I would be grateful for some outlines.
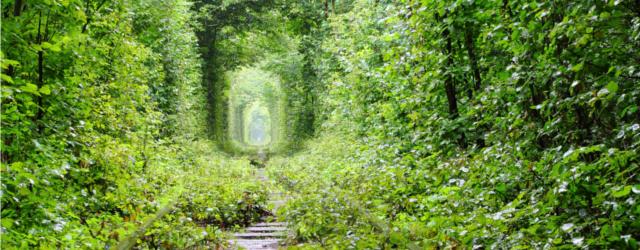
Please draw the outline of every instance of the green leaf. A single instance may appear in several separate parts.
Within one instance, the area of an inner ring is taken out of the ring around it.
[[[28,83],[24,86],[20,87],[20,88],[22,91],[36,95],[38,95],[39,97],[40,93],[38,91],[38,86],[34,84]]]
[[[581,47],[587,44],[591,38],[591,35],[587,34],[583,35],[577,42],[576,45],[579,47]]]
[[[13,79],[9,76],[4,74],[0,74],[0,79],[1,77],[2,82],[14,83]]]
[[[606,85],[606,87],[609,91],[611,93],[616,93],[619,87],[618,88],[618,84],[612,81],[611,83],[610,81],[610,83]]]
[[[632,105],[627,107],[622,111],[621,116],[628,115],[632,115],[639,110],[637,105]]]
[[[506,193],[507,188],[506,184],[502,183],[499,183],[496,187],[496,191],[498,191],[500,193]]]
[[[18,61],[7,59],[2,58],[2,69],[6,69],[10,66],[16,66],[20,64]]]
[[[575,72],[578,72],[582,70],[584,65],[584,63],[580,63],[578,64],[577,64],[571,67],[571,70]]]
[[[634,239],[634,238],[630,238],[632,239],[629,239],[628,244],[631,248],[632,249],[638,249],[638,244],[637,240]]]
[[[62,50],[58,44],[52,44],[47,42],[43,42],[41,46],[44,49],[51,50],[49,51],[58,52]]]
[[[396,245],[401,245],[406,243],[406,240],[402,234],[403,233],[397,232],[392,232],[390,235],[390,239],[391,243],[398,244]]]
[[[632,186],[628,185],[627,185],[612,193],[613,197],[617,198],[621,198],[627,196],[631,193],[632,189]]]
[[[41,94],[48,95],[51,93],[50,85],[45,85],[41,87],[39,91]]]
[[[11,228],[13,224],[14,220],[10,218],[3,218],[1,223],[3,227],[7,229],[11,229]]]

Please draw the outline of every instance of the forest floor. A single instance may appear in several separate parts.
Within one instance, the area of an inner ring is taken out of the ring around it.
[[[249,250],[268,249],[278,249],[279,247],[287,236],[287,230],[285,222],[278,221],[278,218],[276,217],[277,211],[286,201],[286,196],[275,187],[273,183],[265,173],[265,168],[257,168],[255,172],[255,178],[269,188],[269,206],[271,215],[262,217],[260,221],[240,230],[234,234],[234,239],[230,240],[233,249],[245,249]]]

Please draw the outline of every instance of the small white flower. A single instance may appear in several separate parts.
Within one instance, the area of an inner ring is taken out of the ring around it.
[[[628,243],[628,242],[631,237],[631,235],[627,234],[629,235],[622,235],[621,238],[625,240],[626,243]]]
[[[561,227],[562,230],[564,231],[568,231],[574,227],[574,224],[572,223],[566,223],[567,224],[563,224]]]
[[[562,182],[558,190],[558,193],[562,193],[567,191],[568,190],[567,187],[568,183],[566,182]]]
[[[572,238],[572,243],[577,246],[581,246],[583,244],[584,238],[585,237],[575,237],[577,238]]]
[[[54,230],[58,232],[62,231],[63,227],[64,229],[64,224],[62,223],[56,223],[53,227]]]

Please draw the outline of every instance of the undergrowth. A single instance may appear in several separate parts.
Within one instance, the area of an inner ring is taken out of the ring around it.
[[[386,145],[374,140],[357,140],[347,133],[331,130],[307,144],[306,149],[289,159],[276,158],[269,163],[270,173],[292,197],[281,213],[290,223],[297,236],[291,240],[294,249],[336,248],[341,249],[370,249],[389,248],[416,249],[448,247],[529,248],[571,248],[577,245],[590,245],[605,248],[637,248],[639,208],[635,202],[640,192],[640,187],[632,184],[633,172],[638,169],[633,150],[610,149],[603,151],[601,146],[585,147],[563,152],[553,149],[543,151],[538,162],[521,160],[509,145],[493,146],[452,157],[435,154],[426,158],[397,157],[397,145]]]
[[[147,163],[136,162],[120,150],[101,148],[95,168],[103,161],[108,162],[114,167],[103,176],[85,169],[65,168],[64,163],[50,180],[34,182],[29,187],[20,183],[31,175],[26,171],[30,163],[15,163],[8,166],[9,172],[15,179],[4,178],[4,184],[11,188],[5,190],[5,197],[11,195],[16,198],[14,202],[21,201],[26,196],[36,200],[30,208],[30,217],[13,219],[11,214],[3,214],[3,226],[7,230],[2,234],[3,245],[10,249],[12,245],[23,250],[35,245],[46,248],[79,248],[102,249],[109,246],[113,247],[125,240],[137,230],[143,230],[143,234],[137,241],[137,248],[185,248],[199,245],[204,246],[224,245],[228,236],[223,230],[241,226],[259,218],[263,211],[266,201],[266,192],[259,182],[253,181],[252,168],[246,158],[232,159],[215,151],[215,145],[208,141],[195,141],[180,147],[169,145],[157,147]],[[141,228],[142,224],[166,206],[172,211],[159,218],[148,228]],[[63,183],[80,179],[84,179],[82,186],[68,186]],[[16,193],[11,192],[14,187],[18,188]],[[53,186],[61,189],[52,190]],[[123,171],[117,174],[113,171]]]

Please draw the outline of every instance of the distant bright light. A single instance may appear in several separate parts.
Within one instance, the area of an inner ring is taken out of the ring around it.
[[[255,146],[264,146],[270,143],[271,139],[270,116],[268,110],[264,107],[263,107],[258,103],[251,108],[254,110],[249,110],[248,114],[247,123],[247,144]]]

